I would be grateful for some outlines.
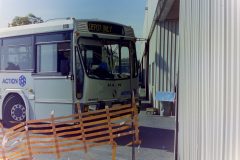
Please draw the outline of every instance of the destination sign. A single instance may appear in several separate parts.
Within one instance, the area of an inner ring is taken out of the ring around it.
[[[106,34],[124,35],[123,28],[124,27],[115,24],[100,22],[88,22],[88,28],[89,32],[101,33]]]

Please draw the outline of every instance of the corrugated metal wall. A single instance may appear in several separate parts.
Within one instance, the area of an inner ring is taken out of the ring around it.
[[[146,74],[148,81],[147,86],[148,84],[149,98],[153,103],[154,108],[161,108],[160,103],[155,100],[155,96],[157,91],[174,91],[175,84],[177,83],[178,67],[179,43],[179,24],[178,19],[174,20],[175,19],[167,20],[163,21],[156,24],[153,29],[153,33],[151,35],[151,28],[155,22],[154,17],[157,6],[164,3],[168,2],[164,0],[148,0],[146,4],[145,12],[143,36],[145,38],[149,38],[149,50],[146,55],[143,57],[145,61],[143,62],[143,66],[148,72]],[[145,44],[142,42],[142,49],[143,53],[146,48]],[[147,54],[149,55],[149,62],[147,59]],[[146,64],[148,66],[148,70],[147,68]],[[159,21],[161,20],[156,20]]]
[[[179,45],[179,33],[178,20],[174,21],[170,20],[172,21],[167,21],[161,22],[155,27],[154,31],[150,40],[149,46],[149,86],[150,96],[154,101],[153,100],[154,107],[160,107],[160,104],[156,101],[154,99],[155,96],[157,91],[174,91],[174,88],[177,82],[178,67]]]
[[[179,98],[179,148],[178,160],[240,160],[240,0],[181,0],[180,4],[180,69]]]

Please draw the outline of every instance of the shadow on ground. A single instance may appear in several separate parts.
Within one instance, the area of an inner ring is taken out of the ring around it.
[[[140,126],[139,128],[140,132],[141,148],[157,149],[164,150],[171,152],[174,152],[174,130],[169,130],[157,128],[148,127],[144,126]],[[126,136],[118,139],[117,142],[118,145],[125,145],[133,138],[130,136]]]

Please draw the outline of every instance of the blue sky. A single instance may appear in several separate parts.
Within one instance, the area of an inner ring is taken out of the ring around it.
[[[146,0],[0,0],[0,28],[7,27],[8,23],[12,21],[15,16],[24,16],[28,14],[28,13],[32,13],[37,16],[42,18],[44,20],[55,18],[69,17],[73,17],[81,19],[95,18],[99,19],[112,21],[125,24],[130,25],[134,28],[136,36],[141,38],[142,34],[144,15],[144,11]]]

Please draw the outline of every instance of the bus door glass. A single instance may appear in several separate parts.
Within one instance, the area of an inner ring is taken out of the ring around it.
[[[80,55],[82,51],[78,50],[80,49],[76,47],[75,49],[75,53],[76,65],[75,63],[76,70],[75,68],[76,74],[75,73],[76,77],[75,75],[76,79],[76,96],[78,99],[82,98],[83,94],[83,90],[84,78],[84,72],[83,67],[81,61],[81,55]]]

